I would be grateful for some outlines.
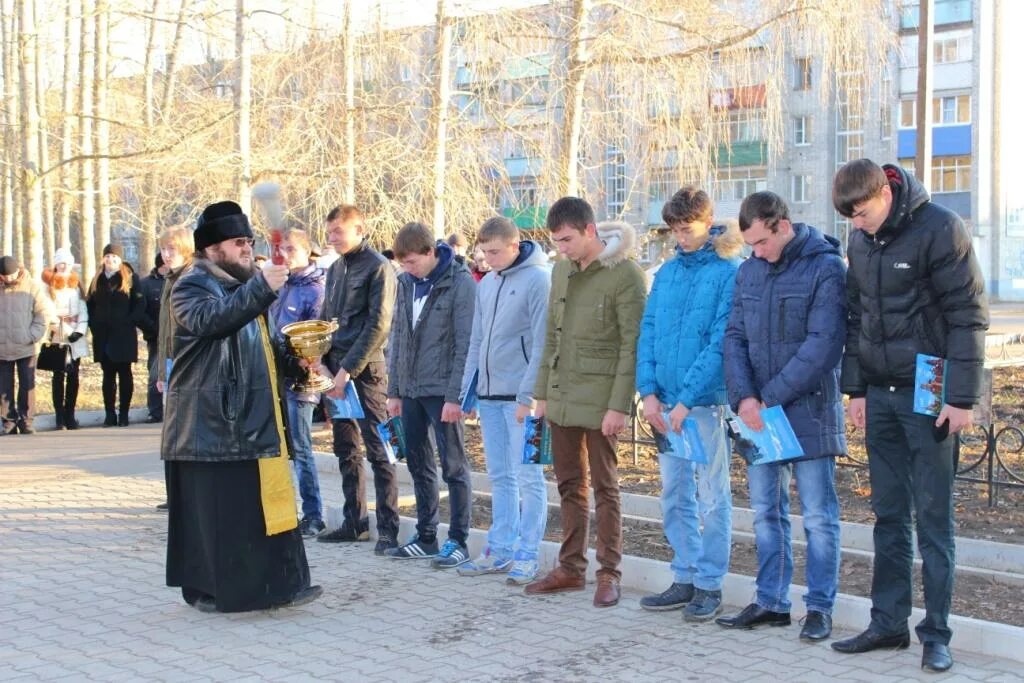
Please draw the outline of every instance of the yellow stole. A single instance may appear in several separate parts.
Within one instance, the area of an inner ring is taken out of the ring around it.
[[[260,492],[267,537],[295,529],[297,525],[295,498],[291,474],[291,465],[288,455],[283,419],[281,412],[277,381],[276,364],[266,323],[262,316],[258,316],[257,320],[260,330],[260,336],[264,349],[273,395],[272,403],[280,447],[278,456],[258,459],[260,479]]]

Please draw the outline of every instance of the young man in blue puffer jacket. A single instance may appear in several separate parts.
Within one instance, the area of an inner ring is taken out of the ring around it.
[[[706,192],[691,186],[680,190],[664,205],[662,217],[677,239],[676,256],[662,266],[656,274],[643,316],[637,351],[637,389],[643,399],[644,417],[655,429],[662,479],[662,504],[665,534],[673,549],[673,584],[660,594],[643,597],[641,606],[652,611],[683,608],[686,621],[706,621],[721,612],[721,587],[729,565],[731,533],[730,451],[726,428],[727,402],[723,372],[722,343],[731,307],[733,289],[742,243],[737,227],[712,226],[712,203]],[[674,452],[667,437],[668,429],[679,433],[687,416],[695,422],[708,462],[700,465]]]
[[[808,225],[791,222],[785,201],[773,192],[757,192],[744,199],[739,218],[744,241],[753,248],[753,257],[744,262],[738,273],[732,313],[725,340],[726,380],[731,406],[751,429],[762,430],[761,407],[782,406],[805,455],[799,459],[748,465],[748,480],[758,558],[755,601],[737,614],[717,620],[723,627],[748,629],[762,625],[781,626],[790,625],[790,585],[793,569],[789,514],[790,479],[795,475],[807,544],[806,587],[807,615],[799,638],[806,642],[822,641],[831,635],[831,615],[837,591],[840,554],[838,501],[834,483],[836,458],[847,453],[842,401],[839,389],[839,366],[846,334],[846,269],[837,240]]]

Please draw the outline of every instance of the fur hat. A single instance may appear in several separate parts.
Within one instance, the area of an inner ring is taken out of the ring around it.
[[[201,251],[207,247],[229,239],[244,237],[252,239],[254,235],[247,217],[237,203],[230,201],[212,203],[205,208],[197,221],[193,236],[196,252]]]
[[[62,263],[66,264],[69,268],[74,266],[75,262],[74,256],[69,248],[62,248],[57,249],[54,253],[51,265],[54,267]]]

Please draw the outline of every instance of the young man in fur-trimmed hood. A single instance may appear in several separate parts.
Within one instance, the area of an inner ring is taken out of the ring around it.
[[[663,207],[662,216],[678,241],[674,258],[665,262],[656,274],[641,325],[637,356],[637,389],[643,400],[644,417],[655,430],[662,480],[662,506],[665,534],[673,550],[673,583],[662,593],[643,597],[641,607],[651,610],[683,609],[686,621],[706,621],[721,612],[721,585],[729,566],[731,533],[730,451],[725,422],[728,410],[724,377],[722,344],[729,315],[742,240],[736,227],[713,225],[712,204],[707,192],[691,186],[680,189]],[[695,422],[708,462],[699,464],[674,452],[669,440],[669,431],[679,434],[687,417]]]
[[[561,498],[561,517],[564,536],[559,556],[559,566],[524,589],[528,595],[584,589],[588,532],[587,464],[596,500],[597,540],[597,589],[594,596],[595,607],[608,607],[618,603],[622,544],[621,511],[616,461],[617,434],[622,430],[633,403],[637,336],[647,288],[642,270],[628,258],[635,243],[634,229],[623,223],[595,223],[593,209],[582,199],[565,196],[550,208],[546,224],[563,259],[553,270],[543,354],[534,390],[537,417],[546,417],[550,426],[554,468]]]

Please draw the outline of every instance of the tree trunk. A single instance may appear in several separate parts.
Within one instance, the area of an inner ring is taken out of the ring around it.
[[[452,37],[451,19],[447,15],[446,0],[437,0],[436,20],[435,73],[433,112],[434,125],[433,130],[434,159],[433,174],[433,227],[435,235],[443,239],[445,232],[445,209],[444,204],[445,176],[447,156],[447,124],[450,95],[450,56]]]
[[[236,195],[244,213],[251,214],[251,159],[250,136],[251,96],[251,45],[248,33],[250,18],[246,0],[236,0],[236,39],[237,81],[234,89],[236,121],[236,150],[239,166],[236,176]]]
[[[80,216],[79,225],[83,279],[88,282],[97,269],[97,250],[94,237],[96,224],[93,149],[93,74],[95,20],[93,0],[82,0],[79,26],[81,39],[78,101],[80,144],[79,180],[78,195],[80,199]]]
[[[157,179],[155,171],[147,171],[142,178],[140,203],[141,223],[141,240],[139,258],[140,272],[147,272],[152,268],[156,249],[155,235],[158,231],[158,216]],[[154,100],[154,64],[157,29],[157,17],[160,10],[160,0],[153,0],[151,7],[151,15],[147,28],[147,38],[143,69],[144,85],[143,91],[144,107],[143,114],[145,130],[153,133],[155,125]]]
[[[563,136],[559,171],[560,175],[559,196],[579,195],[579,182],[578,175],[584,89],[586,80],[587,56],[585,37],[585,27],[591,4],[591,0],[573,0],[573,15],[568,42],[568,52],[569,56],[565,87],[565,111],[563,125]]]
[[[38,152],[39,120],[36,99],[35,63],[37,58],[37,37],[32,7],[33,0],[17,0],[19,24],[18,42],[21,90],[20,94],[22,159],[21,170],[21,184],[25,197],[24,221],[22,227],[27,248],[27,267],[34,277],[40,277],[43,264],[42,219],[41,215],[42,199]]]
[[[14,233],[17,227],[15,206],[20,200],[16,191],[15,174],[17,159],[14,133],[17,125],[17,106],[16,83],[14,71],[14,55],[13,30],[14,24],[12,6],[12,0],[0,0],[0,51],[2,51],[3,81],[3,116],[2,120],[3,130],[2,136],[3,144],[2,159],[3,165],[0,169],[0,189],[3,215],[0,224],[2,235],[0,250],[4,254],[15,254],[14,245]]]
[[[355,132],[355,99],[354,95],[355,87],[355,33],[352,18],[352,0],[345,0],[344,29],[345,92],[345,150],[344,197],[345,203],[355,204],[355,151],[356,147]]]
[[[59,171],[60,194],[59,198],[56,231],[56,242],[58,246],[67,248],[71,247],[70,232],[72,197],[71,193],[72,169],[65,162],[73,155],[73,118],[71,113],[74,107],[74,82],[72,77],[73,69],[73,21],[72,2],[66,2],[63,28],[64,38],[62,42],[64,52],[63,56],[64,72],[62,86],[61,145],[61,165]]]
[[[109,157],[109,113],[107,108],[109,47],[108,33],[110,8],[106,0],[98,0],[96,5],[95,28],[94,96],[96,173],[96,232],[98,244],[105,245],[111,242],[110,189]]]
[[[36,103],[39,126],[37,139],[39,167],[44,170],[50,168],[49,151],[49,130],[46,99],[47,88],[43,76],[42,60],[37,58],[34,63]],[[51,176],[39,177],[41,197],[41,228],[44,259],[50,259],[55,251],[54,228],[54,213],[52,183]],[[38,0],[32,0],[33,23],[37,25],[38,19]],[[38,32],[36,33],[35,50],[37,56],[49,52],[40,46]]]

